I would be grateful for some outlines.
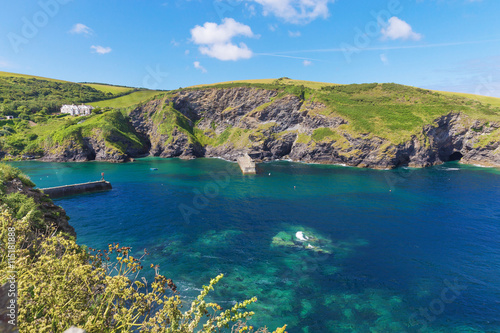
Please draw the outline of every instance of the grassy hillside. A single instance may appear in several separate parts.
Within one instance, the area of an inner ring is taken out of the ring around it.
[[[79,84],[90,87],[103,92],[106,93],[110,92],[114,95],[120,94],[132,91],[136,88],[103,84],[99,83],[79,83]],[[73,83],[69,81],[67,81],[37,76],[7,72],[0,71],[0,78],[5,77],[13,77],[29,79],[35,79],[39,80],[56,82],[65,83]]]
[[[122,154],[126,152],[126,145],[133,148],[140,149],[144,143],[137,136],[125,116],[119,110],[113,110],[104,113],[83,117],[74,117],[67,115],[51,118],[45,122],[35,123],[30,123],[24,120],[10,120],[10,124],[3,125],[3,131],[9,131],[9,135],[4,135],[0,137],[0,150],[10,153],[12,155],[19,155],[40,156],[43,150],[53,153],[58,153],[50,151],[54,147],[65,147],[71,143],[82,146],[84,137],[92,137],[97,140],[101,140],[109,147]]]
[[[150,90],[139,90],[123,96],[111,99],[94,102],[87,104],[97,107],[104,108],[108,107],[115,108],[126,108],[140,103],[146,100],[150,100],[153,96],[164,93],[162,91]]]
[[[5,77],[15,77],[29,79],[35,79],[49,81],[55,82],[59,82],[63,83],[66,82],[70,82],[68,81],[67,81],[55,79],[43,77],[31,75],[22,74],[7,72],[0,71],[0,78]]]
[[[351,121],[347,129],[359,133],[369,133],[389,140],[394,143],[400,143],[407,140],[414,134],[418,133],[425,125],[430,124],[437,118],[452,112],[462,112],[474,119],[500,122],[500,108],[483,104],[477,100],[450,94],[443,94],[423,89],[389,83],[385,84],[374,84],[351,85],[323,88],[321,92],[314,96],[313,100],[321,101],[329,107],[323,113],[330,115],[338,115]]]
[[[57,126],[50,125],[44,126],[39,126],[39,129],[35,129],[31,132],[42,134],[44,131],[46,136],[42,135],[39,137],[44,140],[42,144],[51,147],[57,144],[62,145],[71,140],[74,142],[82,144],[84,137],[92,137],[103,140],[112,147],[124,154],[125,149],[118,143],[121,141],[132,142],[136,147],[140,147],[142,144],[141,140],[133,133],[133,130],[123,115],[118,111],[111,111],[103,114],[87,117],[67,118],[64,123]]]
[[[323,87],[332,86],[336,86],[340,84],[320,82],[300,80],[295,80],[287,78],[281,78],[279,79],[264,79],[242,80],[230,81],[211,84],[201,85],[196,85],[187,88],[211,87],[215,86],[231,84],[265,84],[270,85],[278,83],[287,85],[298,86],[302,86],[313,89],[319,89]]]
[[[441,91],[436,91],[436,92],[449,96],[457,96],[478,101],[486,105],[490,104],[491,106],[496,107],[500,107],[500,98],[472,94],[464,93],[449,92]]]
[[[287,94],[292,94],[304,100],[305,103],[318,102],[326,105],[326,108],[316,111],[326,116],[332,117],[339,116],[349,121],[348,125],[341,126],[329,135],[321,135],[321,140],[339,138],[339,134],[346,133],[356,136],[363,134],[384,138],[393,143],[397,144],[407,141],[411,136],[419,133],[424,125],[430,124],[437,118],[452,112],[462,112],[474,119],[479,119],[489,121],[500,122],[500,99],[496,98],[466,94],[444,93],[391,83],[352,84],[348,85],[321,85],[321,84],[305,86],[288,79],[278,79],[276,80],[255,80],[227,82],[205,86],[196,86],[185,89],[191,89],[245,87],[253,87],[263,89],[270,89],[278,91],[277,99]],[[307,142],[314,137],[302,137],[301,139]]]
[[[0,116],[10,115],[27,119],[32,115],[38,113],[42,116],[48,113],[54,113],[59,111],[61,105],[66,104],[77,104],[84,103],[102,107],[119,108],[129,107],[148,99],[158,93],[157,91],[141,90],[136,88],[110,85],[95,83],[76,83],[65,81],[14,73],[0,72]]]
[[[131,92],[135,90],[136,90],[136,88],[120,86],[109,85],[97,83],[80,83],[83,85],[88,86],[105,93],[110,93],[114,95],[117,95]]]
[[[43,111],[42,114],[57,112],[62,104],[78,104],[113,97],[91,87],[70,82],[50,81],[33,78],[0,76],[0,114],[17,116],[21,115],[27,115]]]

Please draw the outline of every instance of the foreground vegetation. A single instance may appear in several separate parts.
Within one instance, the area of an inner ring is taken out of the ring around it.
[[[18,313],[17,322],[20,332],[61,332],[73,325],[85,329],[88,333],[100,332],[255,332],[253,328],[242,322],[254,313],[244,309],[257,300],[253,298],[239,303],[227,309],[206,299],[209,293],[223,276],[219,275],[203,288],[199,296],[189,304],[182,301],[173,281],[159,274],[159,267],[151,266],[156,272],[152,281],[137,278],[142,269],[140,258],[134,258],[130,253],[130,248],[113,244],[103,251],[90,251],[84,247],[77,245],[72,237],[55,231],[56,227],[43,219],[43,209],[49,209],[52,201],[39,192],[37,199],[16,190],[23,186],[23,191],[35,185],[18,170],[5,164],[0,165],[0,283],[5,284],[11,276],[11,271],[15,270],[18,292]],[[6,245],[15,241],[15,259],[11,257]],[[284,332],[284,327],[274,332]],[[265,328],[257,332],[268,332]],[[12,185],[17,188],[12,192]]]

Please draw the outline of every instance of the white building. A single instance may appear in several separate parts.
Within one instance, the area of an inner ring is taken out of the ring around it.
[[[84,104],[76,106],[77,105],[63,105],[61,108],[61,113],[67,113],[72,115],[73,116],[90,115],[92,110],[94,109],[94,107],[89,105],[82,105]]]

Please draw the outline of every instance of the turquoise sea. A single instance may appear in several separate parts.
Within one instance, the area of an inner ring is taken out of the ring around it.
[[[210,279],[221,273],[225,274],[212,298],[226,308],[234,303],[256,295],[259,301],[251,307],[257,314],[250,320],[255,326],[266,325],[272,329],[287,323],[289,333],[302,332],[500,332],[500,171],[452,163],[423,169],[401,169],[386,171],[319,165],[308,165],[284,161],[262,164],[260,175],[242,176],[236,164],[216,159],[189,160],[146,158],[127,164],[14,162],[40,187],[45,187],[98,180],[102,171],[113,186],[112,191],[54,200],[67,211],[78,234],[78,242],[94,248],[107,248],[108,243],[117,242],[132,249],[139,257],[145,247],[152,254],[145,259],[145,267],[152,263],[159,264],[161,273],[175,281],[185,301],[192,300]],[[147,267],[144,273],[149,280],[154,272]]]

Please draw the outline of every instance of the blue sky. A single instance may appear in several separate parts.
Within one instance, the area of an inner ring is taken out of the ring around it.
[[[162,89],[172,89],[198,84],[247,79],[290,77],[296,79],[340,83],[393,82],[433,89],[473,93],[500,97],[500,0],[229,0],[174,0],[67,0],[13,1],[1,0],[0,23],[0,70],[43,76],[78,82],[99,82]]]

